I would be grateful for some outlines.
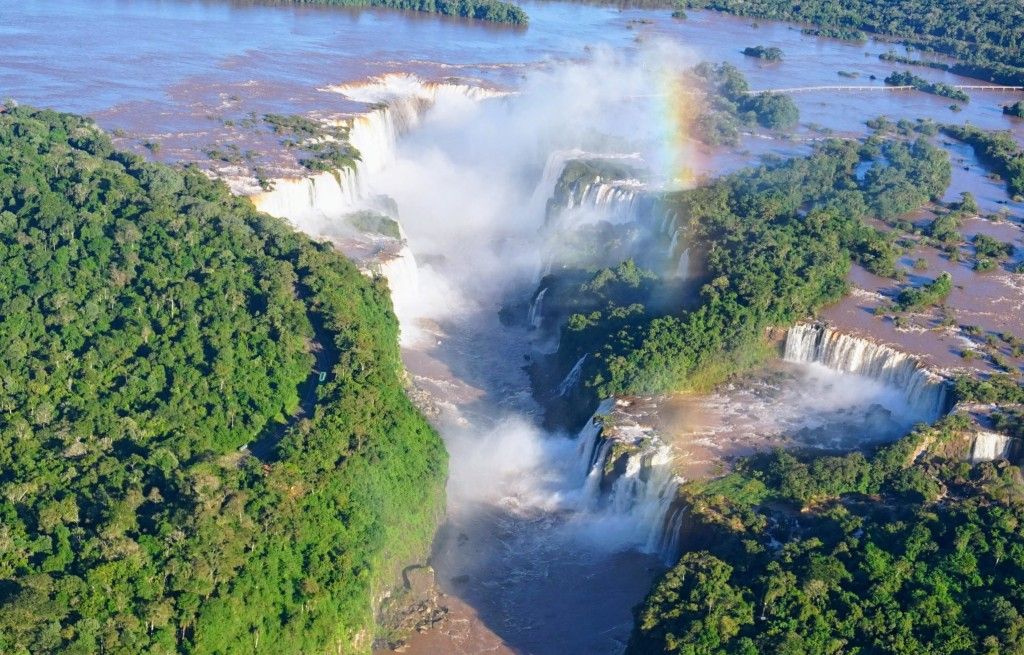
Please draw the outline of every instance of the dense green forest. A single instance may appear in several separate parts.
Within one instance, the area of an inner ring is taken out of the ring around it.
[[[1005,178],[1009,193],[1014,197],[1024,196],[1024,151],[1010,133],[986,131],[970,125],[951,125],[941,127],[945,134],[971,145],[978,157],[1000,175]]]
[[[0,652],[15,655],[47,653],[256,653],[367,652],[374,634],[373,599],[392,586],[400,566],[424,555],[442,507],[446,457],[440,440],[404,395],[397,344],[398,328],[383,279],[369,279],[328,246],[312,242],[193,169],[171,169],[113,149],[110,140],[85,118],[9,105],[0,118],[0,369]],[[305,416],[292,420],[312,373],[314,341],[334,358]],[[247,453],[242,446],[270,438],[263,460]]]
[[[348,7],[372,7],[405,10],[459,17],[491,22],[515,25],[526,25],[529,20],[525,11],[515,4],[501,0],[287,0],[296,4],[309,4]]]
[[[797,3],[780,0],[682,0],[683,8],[707,8],[755,18],[795,21],[820,26],[822,36],[863,37],[863,31],[889,36],[921,48],[946,54],[961,60],[948,69],[956,73],[1009,84],[1024,84],[1024,6],[1012,0],[947,0],[937,3],[926,0],[807,0]]]
[[[858,452],[840,456],[801,457],[781,451],[747,459],[725,478],[685,485],[682,499],[691,508],[681,560],[663,576],[639,609],[628,654],[673,653],[690,655],[780,653],[926,653],[938,655],[1020,653],[1024,640],[1024,478],[1020,469],[1005,462],[971,465],[963,460],[972,435],[966,418],[953,415],[934,427],[924,427],[867,457]]]
[[[581,309],[569,317],[553,364],[563,373],[586,353],[586,393],[591,397],[707,388],[732,372],[758,361],[765,354],[764,335],[767,327],[787,325],[842,297],[851,260],[881,275],[894,275],[898,250],[891,238],[862,221],[869,215],[887,218],[903,214],[943,194],[950,181],[951,168],[945,152],[923,140],[873,140],[866,144],[836,140],[825,141],[808,157],[768,163],[665,198],[666,208],[675,214],[683,232],[681,240],[703,254],[696,301],[672,295],[672,279],[658,278],[654,283],[631,273],[626,285],[607,283],[621,276],[616,271],[600,272],[576,288],[562,293]],[[861,180],[854,171],[863,161],[869,164]]]

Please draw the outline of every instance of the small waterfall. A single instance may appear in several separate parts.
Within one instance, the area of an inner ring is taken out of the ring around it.
[[[601,513],[634,526],[636,541],[648,552],[659,552],[667,559],[675,557],[678,551],[678,533],[683,518],[677,512],[669,516],[681,480],[673,472],[673,450],[652,429],[639,426],[618,408],[614,409],[613,428],[609,428],[608,413],[615,405],[614,400],[605,400],[579,434],[577,451],[579,460],[578,468],[583,473],[583,503],[588,510]]]
[[[597,409],[580,432],[577,438],[577,457],[581,464],[580,469],[580,477],[587,478],[593,466],[594,458],[597,453],[598,438],[602,430],[602,424],[601,417],[608,413],[614,406],[614,399],[607,399],[602,401]]]
[[[681,228],[676,228],[673,232],[669,247],[668,246],[667,256],[671,259],[675,253],[680,237],[681,232]]]
[[[544,298],[548,291],[546,286],[536,295],[530,305],[528,313],[528,323],[532,328],[536,329],[540,328],[543,318],[542,310]]]
[[[673,562],[677,560],[681,552],[680,544],[683,525],[687,512],[687,507],[677,507],[668,519],[658,550],[661,552],[667,561]]]
[[[540,179],[533,192],[530,203],[531,215],[539,216],[543,213],[548,202],[555,193],[556,187],[565,167],[568,162],[586,155],[584,151],[577,149],[571,150],[558,150],[550,153],[545,163]]]
[[[664,212],[662,219],[659,226],[659,234],[668,235],[674,228],[678,226],[678,213],[670,208],[666,208]]]
[[[972,447],[970,458],[971,462],[975,463],[1003,459],[1011,460],[1016,454],[1018,444],[1015,439],[1006,435],[988,431],[981,431],[976,434]]]
[[[581,377],[583,365],[589,355],[584,354],[574,365],[557,387],[555,393],[556,397],[563,397],[573,390],[579,382]]]
[[[398,311],[407,303],[414,300],[419,286],[419,274],[417,265],[412,251],[404,241],[396,253],[382,256],[374,263],[370,267],[373,272],[386,278],[391,294],[393,303]]]
[[[861,375],[898,389],[916,415],[929,422],[937,419],[947,411],[949,385],[944,378],[926,369],[917,358],[890,347],[841,333],[823,324],[803,323],[793,326],[787,333],[784,355],[784,360],[800,363],[820,363],[834,370]]]
[[[572,185],[561,202],[555,201],[549,206],[548,220],[561,220],[571,226],[576,223],[597,220],[604,220],[617,224],[633,223],[639,219],[638,210],[644,186],[637,180],[605,180],[598,177],[586,182],[580,181]]]
[[[682,253],[679,258],[675,274],[676,277],[681,279],[681,281],[685,281],[689,278],[690,268],[690,251],[688,247]]]

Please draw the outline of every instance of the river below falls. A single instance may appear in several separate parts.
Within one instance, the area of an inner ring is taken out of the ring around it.
[[[694,11],[685,22],[669,18],[669,10],[620,9],[575,3],[524,2],[531,24],[522,30],[400,12],[190,0],[115,0],[31,2],[0,0],[0,98],[88,114],[117,134],[117,144],[165,161],[208,162],[205,152],[232,132],[231,121],[251,113],[355,112],[359,106],[324,88],[385,73],[409,72],[430,80],[452,76],[515,91],[531,73],[589,60],[602,50],[633,58],[657,41],[672,43],[683,67],[698,61],[729,61],[741,69],[754,89],[846,84],[877,84],[896,68],[877,57],[894,46],[877,40],[858,45],[803,35],[797,27]],[[415,385],[427,395],[452,456],[449,514],[439,533],[432,558],[440,588],[451,599],[452,619],[444,630],[415,636],[405,653],[517,652],[542,654],[621,653],[632,625],[632,612],[664,565],[657,556],[640,553],[627,527],[581,509],[582,478],[570,434],[544,434],[524,366],[535,353],[534,333],[497,320],[504,301],[530,297],[530,256],[537,256],[536,215],[497,211],[492,218],[531,228],[481,236],[469,219],[492,210],[503,198],[487,198],[487,187],[507,173],[498,167],[489,178],[470,165],[465,181],[444,180],[451,193],[423,201],[426,191],[405,184],[420,169],[399,167],[377,181],[380,190],[396,198],[414,253],[428,273],[429,304],[451,303],[457,307],[403,317],[403,329],[420,337],[404,348],[404,358]],[[928,118],[1007,130],[1024,143],[1024,123],[1000,111],[1020,94],[972,91],[972,101],[953,114],[949,100],[913,91],[796,93],[802,125],[791,140],[747,136],[739,149],[695,149],[689,166],[698,174],[715,175],[753,162],[761,155],[802,153],[825,134],[864,135],[869,117]],[[985,212],[1008,207],[1018,218],[1022,207],[1007,200],[1003,184],[991,181],[969,148],[947,144],[957,166],[950,197],[972,190]],[[785,60],[769,64],[741,55],[743,46],[781,47]],[[436,152],[421,141],[416,160],[426,165],[465,153]],[[914,69],[921,77],[951,84],[978,83],[933,69]],[[452,220],[463,218],[465,238],[438,239]],[[654,101],[648,118],[674,111],[670,101]],[[544,161],[542,148],[531,177],[524,185],[535,185]],[[142,145],[155,139],[165,145],[155,156]],[[503,130],[476,131],[480,140]],[[525,122],[516,136],[532,138]]]

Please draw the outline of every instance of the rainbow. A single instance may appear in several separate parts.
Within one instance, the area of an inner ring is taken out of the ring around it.
[[[699,144],[692,136],[694,125],[700,114],[704,100],[703,95],[694,88],[691,78],[677,71],[667,70],[663,74],[660,84],[662,91],[656,97],[660,105],[658,109],[663,132],[659,140],[660,148],[658,155],[659,170],[663,173],[666,188],[670,190],[692,188],[706,169],[706,157]]]

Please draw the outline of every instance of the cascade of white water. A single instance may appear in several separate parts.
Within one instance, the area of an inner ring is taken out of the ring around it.
[[[256,208],[269,214],[290,220],[297,228],[314,236],[319,236],[329,229],[327,217],[341,215],[350,211],[362,194],[359,177],[355,170],[346,168],[336,171],[324,172],[305,178],[283,179],[275,180],[273,190],[259,193],[251,197]]]
[[[683,524],[687,513],[687,508],[683,507],[677,507],[667,521],[661,543],[658,550],[662,553],[666,560],[671,562],[676,560],[679,555]]]
[[[553,207],[549,217],[553,219],[559,217],[562,222],[572,224],[581,221],[605,220],[617,224],[632,223],[638,220],[639,201],[644,187],[642,183],[636,180],[605,180],[598,177],[586,182],[580,182],[573,185],[565,198],[561,207]]]
[[[566,165],[569,161],[583,157],[587,153],[578,149],[570,150],[557,150],[550,153],[547,158],[539,181],[535,187],[530,201],[531,215],[542,215],[549,200],[553,196],[558,182]]]
[[[681,232],[681,228],[676,228],[672,236],[668,250],[667,255],[670,259],[674,255],[676,248],[678,244]]]
[[[672,469],[673,453],[671,447],[656,439],[652,439],[636,452],[628,454],[624,471],[612,483],[607,500],[608,508],[617,515],[633,517],[646,533],[645,545],[648,551],[656,550],[661,541],[665,525],[665,518],[672,503],[675,499],[679,482]]]
[[[817,362],[835,370],[861,375],[895,388],[901,392],[907,404],[917,416],[924,420],[934,421],[947,410],[948,384],[945,379],[925,368],[917,358],[884,345],[842,333],[822,324],[803,323],[790,327],[785,344],[784,359],[791,362],[806,363]]]
[[[350,236],[351,227],[345,224],[345,217],[361,207],[374,203],[372,198],[368,198],[364,188],[366,180],[394,161],[398,138],[417,126],[426,112],[438,98],[450,94],[473,101],[505,95],[500,92],[464,84],[424,82],[412,75],[387,75],[362,83],[337,86],[328,88],[355,101],[375,105],[368,112],[339,120],[348,130],[348,140],[361,154],[355,166],[296,179],[275,179],[274,189],[253,195],[252,200],[257,208],[272,215],[289,220],[295,227],[314,237]],[[394,304],[398,307],[415,299],[419,276],[415,259],[405,240],[404,231],[399,222],[399,243],[377,248],[377,237],[371,240],[370,248],[378,253],[363,261],[364,270],[387,277]],[[358,253],[347,252],[344,243],[333,239],[351,257]],[[366,243],[357,245],[360,254],[366,254]]]
[[[972,448],[970,458],[973,463],[1003,459],[1010,459],[1014,453],[1016,445],[1014,438],[1005,435],[988,431],[981,431],[976,434]]]
[[[412,75],[386,75],[366,82],[328,87],[329,91],[337,92],[355,101],[375,105],[369,111],[335,122],[348,127],[348,140],[361,154],[354,168],[344,168],[303,178],[274,180],[272,190],[256,194],[251,198],[260,210],[290,221],[300,229],[314,236],[328,236],[336,231],[335,221],[342,215],[353,211],[364,198],[364,187],[368,176],[377,173],[394,160],[398,138],[418,125],[427,111],[441,95],[454,94],[473,101],[505,95],[498,91],[456,83],[439,83],[425,82]]]
[[[599,436],[602,430],[602,417],[608,413],[614,406],[614,399],[606,399],[600,403],[597,409],[577,436],[577,457],[580,464],[579,469],[580,476],[585,479],[589,477],[595,458]]]
[[[676,212],[670,208],[666,208],[664,212],[662,219],[659,226],[659,234],[667,235],[676,228],[678,221],[678,217]]]
[[[589,355],[584,354],[575,364],[559,384],[556,389],[555,395],[558,397],[563,397],[573,390],[579,382],[581,377],[583,365]]]
[[[690,268],[690,251],[688,247],[682,253],[679,258],[675,272],[675,276],[679,278],[683,281],[687,280],[689,278]]]
[[[548,287],[545,287],[537,294],[531,303],[528,313],[528,324],[535,329],[540,328],[543,318],[543,314],[542,314],[544,298],[548,291]]]
[[[405,304],[413,301],[419,286],[419,273],[416,261],[412,251],[407,244],[403,243],[401,247],[396,253],[383,257],[371,266],[371,270],[387,279],[393,302],[397,310],[401,311]]]
[[[678,545],[678,528],[682,519],[668,516],[681,481],[673,472],[673,451],[652,430],[635,425],[618,425],[613,429],[606,429],[606,416],[615,403],[607,399],[579,433],[577,451],[580,470],[584,471],[582,500],[585,508],[629,523],[638,543],[648,552],[661,552],[667,559],[675,556]]]

